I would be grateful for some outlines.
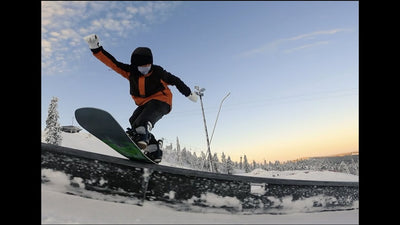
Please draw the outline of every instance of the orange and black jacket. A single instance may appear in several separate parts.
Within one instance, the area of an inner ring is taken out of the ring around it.
[[[128,64],[125,64],[118,61],[110,54],[101,47],[96,49],[92,49],[93,55],[106,65],[130,81],[130,93],[136,104],[139,106],[143,105],[149,101],[155,99],[168,103],[172,107],[172,93],[168,86],[169,85],[175,85],[180,92],[186,97],[191,94],[191,90],[182,80],[163,69],[161,66],[153,65],[149,73],[145,75],[143,75],[134,67]]]

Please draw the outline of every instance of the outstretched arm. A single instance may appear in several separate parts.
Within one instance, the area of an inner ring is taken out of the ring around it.
[[[191,101],[196,102],[197,102],[197,95],[193,92],[191,90],[179,77],[175,76],[168,72],[164,70],[162,79],[167,83],[171,85],[175,85],[178,90],[185,96],[189,98]]]
[[[90,48],[94,56],[106,65],[112,69],[116,72],[120,74],[124,77],[128,79],[129,79],[130,71],[130,65],[122,63],[116,60],[111,54],[104,50],[102,46],[100,45],[98,36],[94,34],[84,37],[84,39],[89,45],[89,49]]]

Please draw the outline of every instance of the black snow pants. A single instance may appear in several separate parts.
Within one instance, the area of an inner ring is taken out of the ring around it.
[[[163,116],[169,113],[171,109],[170,105],[164,102],[157,100],[150,100],[150,101],[141,106],[137,107],[130,118],[129,121],[133,129],[134,129],[141,126],[146,126],[148,121],[149,122],[151,123],[152,127],[154,127],[155,123],[160,120]]]

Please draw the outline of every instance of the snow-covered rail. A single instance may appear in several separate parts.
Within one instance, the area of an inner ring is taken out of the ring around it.
[[[261,213],[279,213],[289,208],[293,211],[293,206],[300,207],[299,211],[316,211],[358,208],[358,182],[344,182],[297,180],[287,179],[266,178],[220,174],[131,161],[126,159],[42,143],[41,147],[42,151],[42,168],[51,169],[63,172],[72,178],[81,178],[85,189],[110,194],[117,194],[139,199],[160,201],[174,207],[181,209],[189,209],[193,206],[210,207],[220,207],[228,210]],[[41,182],[45,182],[44,177]]]

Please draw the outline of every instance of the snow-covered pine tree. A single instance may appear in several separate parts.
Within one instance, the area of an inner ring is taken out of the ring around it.
[[[221,165],[222,163],[220,170],[219,169],[220,173],[227,173],[227,165],[226,154],[225,156],[224,152],[222,152],[221,157]]]
[[[212,158],[212,165],[215,167],[214,170],[215,173],[219,173],[219,170],[220,164],[217,154],[218,153],[214,153],[213,157]]]
[[[50,144],[59,145],[60,145],[62,140],[61,131],[61,127],[58,121],[59,117],[57,109],[58,103],[58,99],[57,97],[53,97],[49,106],[48,112],[48,116],[46,120],[46,126],[45,130],[46,136],[45,141]]]
[[[210,170],[209,166],[209,162],[206,154],[202,151],[201,150],[200,160],[202,167],[201,165],[201,169],[202,171],[206,171]]]
[[[179,138],[177,136],[176,144],[177,142],[176,146],[177,144],[176,151],[176,156],[177,156],[176,160],[181,166],[182,164],[181,155],[181,151],[179,142]]]
[[[185,146],[180,152],[180,159],[181,165],[187,165],[188,163],[188,157],[187,152]]]
[[[227,174],[232,174],[233,172],[234,163],[232,161],[230,156],[228,156],[228,158],[226,162],[226,168]]]
[[[350,171],[348,166],[344,161],[340,161],[342,162],[339,164],[339,172],[350,174]]]
[[[254,159],[252,162],[252,170],[256,169],[257,167],[258,169],[258,166],[256,162],[255,161]]]
[[[194,169],[201,170],[201,158],[197,156],[196,152],[193,153],[193,158],[194,162],[192,164]]]
[[[250,172],[251,171],[250,166],[247,159],[246,155],[244,155],[243,160],[243,167],[246,173]]]
[[[351,170],[352,168],[351,174],[357,175],[358,177],[359,173],[359,167],[357,162],[352,158],[351,161]]]
[[[261,168],[264,170],[268,170],[268,166],[266,165],[268,165],[265,159],[264,160],[263,164]]]

